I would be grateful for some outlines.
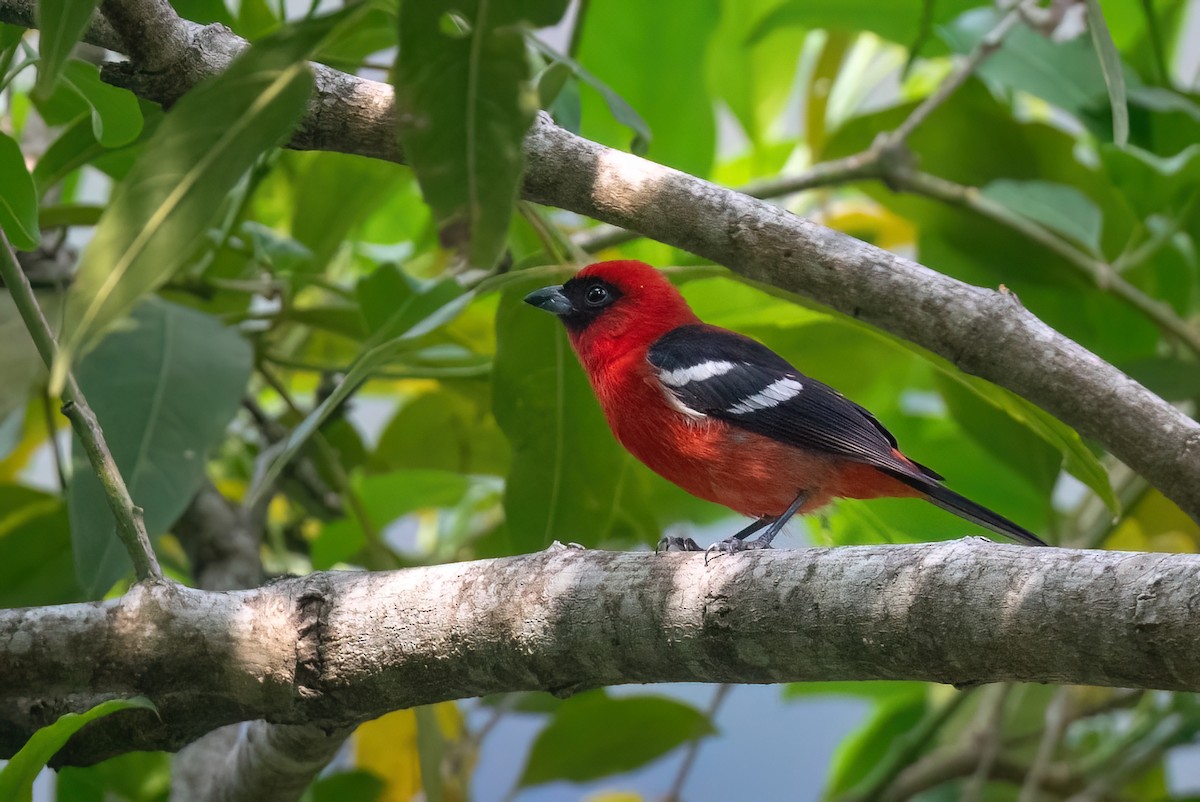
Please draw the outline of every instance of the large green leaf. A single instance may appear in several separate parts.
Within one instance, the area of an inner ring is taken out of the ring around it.
[[[1086,40],[1080,39],[1057,43],[1025,26],[1017,26],[1008,35],[1003,46],[978,68],[977,74],[994,85],[1007,90],[1021,90],[1038,96],[1050,103],[1079,116],[1098,107],[1107,94],[1106,82],[1095,52]],[[963,15],[950,24],[938,29],[941,36],[955,52],[966,53],[973,49],[999,21],[1000,12],[990,8],[981,8]]]
[[[40,239],[37,217],[37,199],[32,178],[26,167],[23,154],[15,140],[0,132],[0,186],[5,187],[0,194],[0,226],[14,247],[23,250],[31,250],[38,246]]]
[[[654,137],[645,155],[651,159],[702,177],[708,176],[714,160],[716,128],[713,101],[704,82],[706,46],[718,22],[718,0],[661,0],[651,3],[634,0],[607,0],[589,5],[577,62],[641,114]],[[631,145],[627,127],[610,113],[606,96],[585,86],[582,95],[582,134],[589,138],[623,150]],[[647,65],[653,65],[653,80],[647,80]]]
[[[495,417],[512,446],[512,465],[505,488],[506,519],[513,551],[526,552],[542,549],[553,540],[574,541],[593,547],[617,531],[643,539],[651,538],[654,522],[628,516],[628,506],[639,507],[632,458],[620,447],[612,435],[558,320],[521,302],[527,292],[547,282],[538,280],[504,293],[497,317],[497,352],[493,372],[493,401]]]
[[[327,153],[305,154],[305,168],[295,182],[295,199],[291,230],[293,238],[313,253],[312,269],[322,269],[354,228],[362,223],[375,208],[391,195],[405,178],[407,170],[400,166],[343,154]]]
[[[52,90],[73,49],[82,36],[95,10],[97,0],[38,0],[37,17],[39,32],[39,55],[38,72],[35,90],[41,96],[47,96]]]
[[[1028,218],[1051,230],[1085,245],[1093,254],[1099,251],[1102,226],[1102,213],[1093,201],[1079,190],[1070,186],[1043,181],[1018,181],[1002,179],[991,182],[982,189],[982,194],[1008,208],[1015,213]]]
[[[112,331],[80,364],[76,373],[82,391],[96,414],[114,458],[135,503],[144,508],[147,531],[153,536],[166,531],[184,510],[202,481],[207,453],[219,441],[243,397],[251,368],[251,350],[242,337],[207,315],[156,299],[138,306],[128,327]],[[67,494],[77,572],[82,587],[93,596],[103,593],[129,569],[129,561],[115,533],[115,524],[102,487],[76,439]]]
[[[90,722],[123,710],[138,709],[156,711],[156,706],[149,700],[141,696],[128,699],[113,699],[98,704],[83,714],[69,713],[62,716],[52,724],[38,730],[0,771],[0,799],[16,802],[29,802],[32,798],[32,785],[39,772],[75,733]]]
[[[407,158],[440,225],[444,243],[463,249],[471,265],[490,268],[497,260],[504,245],[524,163],[523,141],[537,108],[521,25],[546,26],[557,22],[566,9],[566,0],[430,0],[400,6],[400,48],[394,72],[400,120],[399,133]]]
[[[559,780],[580,782],[631,770],[644,765],[688,741],[715,732],[712,724],[703,713],[681,702],[657,696],[635,696],[612,698],[599,691],[574,696],[558,706],[551,720],[535,740],[519,783],[523,787]]]
[[[137,138],[142,129],[143,119],[136,96],[128,91],[103,82],[96,67],[83,61],[71,60],[66,66],[63,77],[65,82],[80,95],[90,108],[94,135],[99,143],[106,148],[113,148],[128,144]]]
[[[222,74],[197,86],[177,103],[152,136],[130,174],[115,188],[112,200],[80,262],[78,273],[70,292],[62,347],[52,375],[52,384],[57,390],[71,361],[106,327],[131,310],[141,297],[163,283],[187,262],[210,224],[215,220],[226,196],[258,157],[288,134],[304,109],[312,87],[312,77],[304,60],[341,17],[335,16],[286,30],[251,47]]]

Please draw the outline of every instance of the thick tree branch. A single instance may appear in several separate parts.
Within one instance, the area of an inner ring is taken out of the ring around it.
[[[529,162],[523,195],[528,199],[580,213],[695,253],[748,277],[799,294],[900,336],[952,361],[962,369],[1015,391],[1101,444],[1141,474],[1196,519],[1200,521],[1200,425],[1151,392],[1025,311],[1013,297],[966,285],[908,260],[731,190],[572,135],[541,115],[525,141]],[[351,76],[316,65],[317,90],[291,147],[352,153],[395,161],[402,160],[394,133],[394,97],[391,86]],[[159,75],[145,74],[128,65],[111,65],[105,77],[152,99],[169,104],[203,77],[221,72],[247,43],[221,26],[203,27],[184,22],[190,38],[186,69]],[[0,20],[32,26],[32,0],[0,0]],[[102,27],[94,24],[87,37],[104,45]]]
[[[963,685],[1008,680],[1200,691],[1200,628],[1192,611],[1200,601],[1200,556],[1024,548],[968,539],[936,544],[762,552],[721,558],[705,567],[703,555],[662,555],[564,550],[519,557],[379,573],[322,573],[239,592],[212,593],[171,585],[137,586],[121,599],[100,603],[0,611],[0,660],[6,680],[0,694],[0,755],[11,755],[32,731],[63,713],[115,695],[145,694],[157,704],[162,718],[125,712],[90,727],[68,745],[60,760],[80,764],[134,749],[173,749],[220,725],[256,718],[337,730],[392,709],[505,691],[542,689],[561,694],[610,684],[678,681],[762,683],[821,680],[914,679]]]
[[[172,799],[176,802],[292,802],[300,797],[317,774],[336,753],[352,729],[339,727],[328,731],[312,725],[280,725],[258,720],[223,726],[186,745],[172,763]],[[192,563],[193,574],[201,588],[208,590],[230,590],[256,587],[262,583],[262,566],[259,553],[266,516],[267,499],[248,509],[231,504],[212,484],[206,481],[174,528]]]

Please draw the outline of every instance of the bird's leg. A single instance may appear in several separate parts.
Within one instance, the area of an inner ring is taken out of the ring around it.
[[[691,537],[665,536],[657,543],[656,552],[668,551],[673,548],[683,551],[704,551]],[[772,517],[766,517],[755,520],[731,537],[731,539],[743,540],[776,520]]]
[[[710,555],[748,550],[769,549],[772,541],[802,506],[807,499],[808,493],[801,491],[781,516],[760,519],[750,526],[734,535],[709,547],[706,553],[706,561]],[[769,524],[768,530],[754,540],[749,541],[745,540],[748,535]]]

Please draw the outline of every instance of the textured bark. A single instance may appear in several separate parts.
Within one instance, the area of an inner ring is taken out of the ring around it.
[[[350,733],[350,728],[323,729],[309,724],[283,725],[257,720],[221,726],[183,747],[172,762],[172,802],[292,802],[300,797],[312,781],[336,753]],[[203,485],[173,529],[187,552],[198,585],[205,590],[233,590],[256,587],[262,583],[262,567],[259,554],[268,501],[265,497],[256,507],[246,508],[233,505],[210,484]]]
[[[746,276],[807,297],[921,345],[967,371],[1015,391],[1101,444],[1157,487],[1195,519],[1200,520],[1200,425],[1107,363],[1038,320],[1013,297],[964,284],[908,260],[796,216],[770,204],[579,137],[557,127],[543,113],[525,141],[528,164],[524,194],[530,200],[578,212],[701,255]],[[392,87],[315,65],[317,89],[291,147],[330,150],[402,162],[394,131],[396,114]],[[108,65],[104,78],[167,105],[205,76],[220,73],[247,43],[223,27],[184,23],[191,44],[172,72],[145,72],[130,64]],[[0,0],[0,20],[33,26],[33,0]],[[120,48],[120,43],[105,22],[97,21],[87,35],[90,42]]]
[[[131,710],[98,722],[69,743],[59,760],[81,764],[134,749],[173,749],[220,725],[257,718],[280,724],[311,724],[332,732],[396,708],[506,691],[544,690],[559,694],[621,683],[910,679],[960,685],[1008,680],[1200,691],[1200,556],[1024,548],[971,539],[924,545],[753,552],[704,562],[703,555],[560,550],[526,556],[381,573],[320,573],[247,591],[214,593],[161,584],[138,586],[121,599],[103,603],[0,611],[0,755],[10,755],[37,726],[114,695],[146,694],[160,707],[161,718]]]

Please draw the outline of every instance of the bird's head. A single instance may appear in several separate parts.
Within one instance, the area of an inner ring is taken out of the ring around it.
[[[583,355],[598,348],[627,350],[652,344],[659,336],[676,327],[699,321],[675,287],[657,270],[641,261],[624,260],[597,263],[587,266],[562,285],[549,286],[530,293],[524,300],[528,303],[558,316],[566,327],[573,345]]]

